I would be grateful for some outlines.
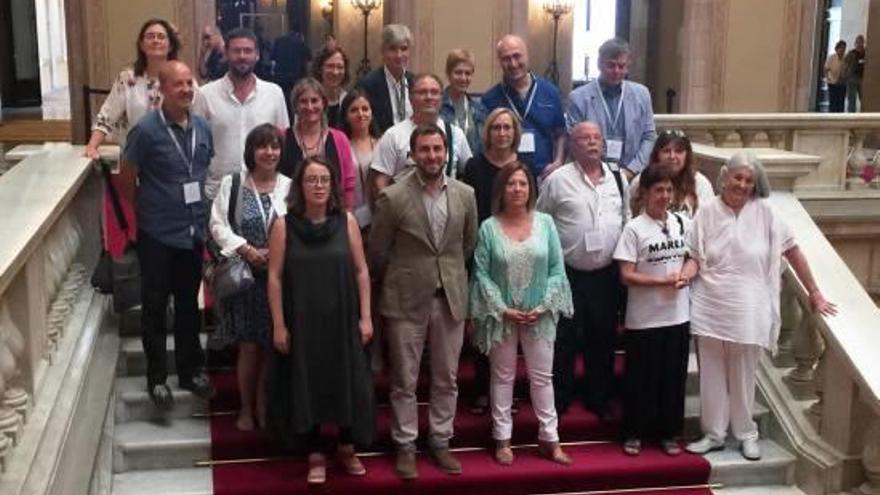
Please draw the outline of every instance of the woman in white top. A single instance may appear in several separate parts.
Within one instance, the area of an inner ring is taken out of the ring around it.
[[[242,256],[250,266],[256,282],[250,289],[221,300],[221,332],[225,338],[238,343],[237,377],[241,398],[241,407],[236,425],[239,430],[252,430],[256,423],[262,427],[265,423],[266,410],[265,391],[260,384],[264,382],[267,366],[265,356],[272,344],[272,322],[268,305],[267,286],[268,243],[271,226],[276,219],[287,214],[286,199],[292,180],[280,174],[277,169],[281,153],[281,136],[273,124],[265,123],[254,128],[246,138],[244,156],[245,169],[236,178],[231,174],[223,178],[211,211],[210,228],[212,237],[219,247],[221,256]],[[233,210],[230,214],[230,198],[234,194]]]
[[[667,211],[673,196],[673,170],[668,167],[647,167],[640,175],[639,192],[645,203],[644,211],[625,225],[614,253],[614,259],[619,262],[622,282],[629,287],[625,322],[626,362],[623,399],[624,411],[623,425],[624,453],[637,456],[641,449],[641,440],[648,437],[660,440],[663,449],[669,456],[682,453],[678,441],[683,429],[685,393],[689,347],[689,289],[678,280],[686,255],[686,234],[691,221],[683,215]]]
[[[158,108],[161,104],[158,76],[161,67],[167,60],[176,60],[181,46],[176,30],[169,22],[162,19],[150,19],[142,25],[136,42],[137,54],[133,67],[123,69],[118,76],[95,119],[90,138],[83,152],[84,156],[95,160],[99,157],[98,148],[108,135],[112,134],[124,149],[127,133],[148,111]],[[128,232],[123,232],[115,215],[109,194],[105,194],[102,207],[102,222],[104,249],[114,257],[121,256],[130,243],[135,241],[137,228],[133,205],[122,196],[119,197],[121,209],[129,227]],[[117,174],[111,180],[118,191],[122,185]]]
[[[137,40],[137,55],[133,67],[123,69],[119,74],[95,119],[91,135],[84,152],[85,156],[93,159],[98,157],[97,149],[107,136],[113,133],[123,147],[128,130],[137,123],[145,113],[160,106],[161,100],[159,89],[158,73],[163,64],[169,60],[177,60],[181,44],[176,30],[169,22],[162,19],[150,19],[142,25]]]
[[[812,310],[825,315],[836,315],[835,305],[827,301],[817,287],[807,262],[786,225],[766,199],[770,193],[769,182],[761,162],[752,153],[740,153],[733,156],[720,171],[718,183],[720,194],[716,199],[701,207],[694,219],[688,239],[689,256],[681,275],[681,283],[686,284],[694,277],[691,293],[691,332],[695,337],[700,373],[701,426],[705,437],[687,446],[689,452],[700,453],[723,449],[728,426],[740,444],[742,455],[749,460],[759,459],[758,431],[753,416],[756,368],[762,349],[775,350],[780,324],[780,298],[782,258],[787,260],[808,292]]]
[[[655,142],[649,161],[649,166],[660,166],[672,168],[673,195],[670,205],[671,210],[692,218],[701,204],[709,202],[715,195],[710,181],[701,173],[695,169],[693,152],[691,142],[683,131],[676,129],[671,129],[660,132]],[[634,217],[640,214],[644,208],[644,198],[640,196],[639,176],[632,180],[630,187],[632,212]]]

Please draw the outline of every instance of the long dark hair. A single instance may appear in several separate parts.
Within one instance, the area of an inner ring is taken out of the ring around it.
[[[357,87],[346,94],[340,105],[340,110],[342,117],[341,126],[343,131],[350,140],[352,137],[352,129],[347,119],[347,114],[350,107],[358,98],[364,98],[370,106],[371,111],[373,107],[368,95],[362,90]],[[377,139],[381,136],[381,134],[377,126],[376,119],[372,117],[368,130],[370,136]]]
[[[153,18],[146,21],[142,26],[139,32],[136,42],[136,48],[137,56],[133,66],[135,76],[141,76],[146,72],[147,60],[146,55],[141,48],[141,44],[146,30],[154,25],[161,25],[164,29],[168,38],[169,48],[167,60],[177,60],[179,51],[181,44],[176,28],[166,20],[157,18]]]
[[[686,153],[684,168],[677,174],[670,175],[673,187],[672,209],[677,210],[681,209],[689,200],[695,211],[698,207],[698,198],[696,192],[696,171],[694,167],[693,151],[691,141],[683,131],[676,129],[668,129],[659,133],[651,153],[649,161],[649,167],[659,167],[659,154],[662,149],[670,144],[682,146]],[[641,211],[644,206],[644,198],[638,195],[633,198],[633,209],[635,214]]]
[[[339,177],[334,166],[322,158],[313,157],[303,159],[296,167],[292,179],[292,184],[287,199],[288,211],[298,218],[304,217],[306,208],[305,203],[305,197],[303,189],[304,181],[304,172],[308,165],[316,164],[324,167],[329,171],[331,179],[330,190],[327,207],[327,216],[336,215],[342,211],[342,197]]]

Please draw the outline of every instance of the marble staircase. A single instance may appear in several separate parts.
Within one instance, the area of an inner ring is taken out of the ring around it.
[[[210,467],[195,467],[196,462],[210,459],[211,446],[207,404],[176,387],[176,375],[168,380],[175,398],[175,407],[166,414],[158,414],[146,393],[144,376],[145,362],[139,337],[126,332],[121,341],[118,371],[115,386],[112,495],[143,495],[159,493],[170,495],[207,495],[212,493],[212,477]],[[756,462],[745,461],[732,441],[724,452],[711,453],[708,457],[712,465],[711,482],[722,486],[712,490],[721,495],[804,495],[793,484],[796,459],[782,443],[770,439],[774,420],[767,408],[759,404],[755,412],[762,435],[763,459]],[[688,388],[689,393],[686,404],[686,434],[690,439],[699,435],[699,418],[698,381],[696,359],[692,353],[689,365]],[[173,339],[168,337],[169,363],[173,363]]]

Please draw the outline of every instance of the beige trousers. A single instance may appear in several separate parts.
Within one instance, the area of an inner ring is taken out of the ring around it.
[[[444,296],[432,298],[430,313],[425,321],[411,321],[388,318],[385,329],[388,344],[391,375],[390,399],[393,412],[391,432],[393,440],[400,450],[415,450],[415,442],[418,436],[418,416],[416,391],[421,359],[426,342],[429,347],[430,375],[429,443],[432,449],[447,448],[452,437],[458,391],[457,374],[464,331],[464,322],[454,320]]]

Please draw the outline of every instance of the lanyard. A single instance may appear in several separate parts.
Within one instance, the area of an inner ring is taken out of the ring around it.
[[[626,87],[624,83],[621,83],[621,93],[619,97],[616,114],[614,116],[613,121],[611,116],[610,111],[603,92],[599,87],[599,93],[608,124],[609,133],[616,130],[616,126],[620,116],[624,98],[625,89]]]
[[[271,195],[270,198],[270,206],[268,214],[265,210],[260,194],[252,177],[253,176],[248,175],[248,180],[253,190],[257,203],[267,241],[269,237],[269,226],[272,219],[273,221],[274,211],[271,202]]]
[[[507,88],[504,88],[504,95],[511,109],[524,124],[526,119],[527,118],[533,103],[537,89],[537,79],[530,75],[532,79],[532,84],[530,89],[527,103],[523,114],[521,115],[516,105],[509,95]]]
[[[192,162],[192,158],[187,158],[184,151],[174,133],[171,129],[161,110],[159,110],[159,114],[171,139],[174,144],[177,151],[187,167],[188,176],[192,179],[192,170],[193,166]],[[196,137],[196,127],[192,125],[191,142],[191,157],[195,157]]]

